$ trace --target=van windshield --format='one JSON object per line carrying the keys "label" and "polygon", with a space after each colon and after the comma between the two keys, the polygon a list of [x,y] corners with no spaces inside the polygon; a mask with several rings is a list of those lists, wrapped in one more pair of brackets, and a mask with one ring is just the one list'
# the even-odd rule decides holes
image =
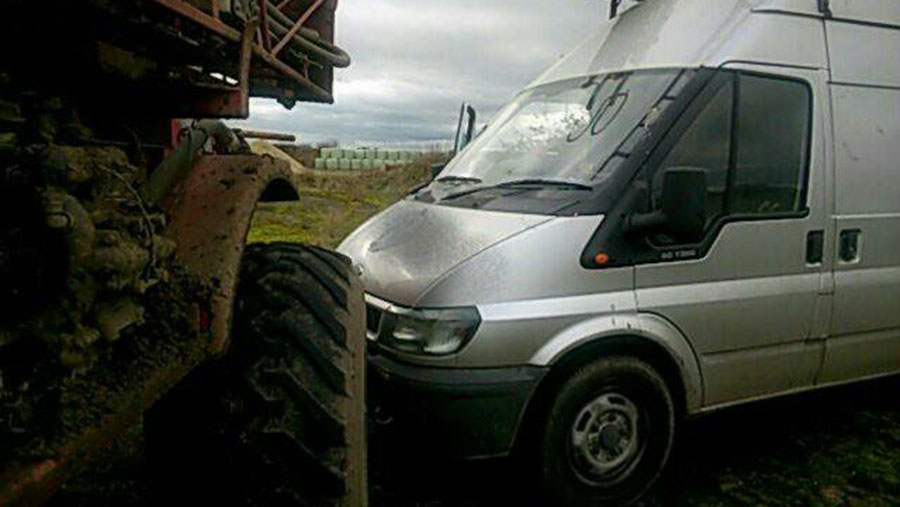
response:
{"label": "van windshield", "polygon": [[626,144],[632,146],[631,137],[640,136],[658,116],[672,93],[671,89],[685,72],[677,70],[648,70],[594,76],[548,84],[525,91],[497,115],[490,127],[448,164],[438,181],[457,188],[461,185],[495,186],[510,182],[529,180],[571,183],[578,186],[597,184],[603,175],[606,164]]}

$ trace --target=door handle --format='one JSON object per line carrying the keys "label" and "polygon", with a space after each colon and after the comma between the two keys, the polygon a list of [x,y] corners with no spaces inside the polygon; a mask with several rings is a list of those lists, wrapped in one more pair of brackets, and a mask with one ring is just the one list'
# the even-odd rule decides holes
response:
{"label": "door handle", "polygon": [[814,265],[823,263],[824,253],[824,231],[822,230],[810,231],[807,236],[806,255],[806,261],[808,265]]}
{"label": "door handle", "polygon": [[840,232],[839,255],[840,261],[844,263],[850,263],[857,262],[860,258],[860,251],[859,246],[860,242],[861,230],[857,229],[850,230],[844,230]]}

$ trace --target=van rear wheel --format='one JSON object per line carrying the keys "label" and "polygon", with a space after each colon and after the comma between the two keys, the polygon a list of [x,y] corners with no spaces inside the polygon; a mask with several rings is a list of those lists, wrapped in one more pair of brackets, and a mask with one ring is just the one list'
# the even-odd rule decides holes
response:
{"label": "van rear wheel", "polygon": [[539,461],[540,484],[548,505],[622,505],[635,501],[649,489],[661,473],[669,457],[674,439],[675,411],[671,395],[663,378],[647,363],[631,357],[610,357],[592,363],[580,369],[566,381],[552,404],[540,438]]}

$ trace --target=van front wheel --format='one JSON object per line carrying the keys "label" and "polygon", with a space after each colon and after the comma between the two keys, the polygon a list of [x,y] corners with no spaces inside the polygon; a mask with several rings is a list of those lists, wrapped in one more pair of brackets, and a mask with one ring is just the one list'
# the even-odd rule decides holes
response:
{"label": "van front wheel", "polygon": [[664,380],[650,365],[638,359],[627,357],[610,357],[592,363],[580,369],[565,383],[551,406],[541,437],[539,455],[541,489],[549,505],[619,505],[633,502],[646,492],[659,476],[668,459],[674,438],[675,412],[671,394]]}

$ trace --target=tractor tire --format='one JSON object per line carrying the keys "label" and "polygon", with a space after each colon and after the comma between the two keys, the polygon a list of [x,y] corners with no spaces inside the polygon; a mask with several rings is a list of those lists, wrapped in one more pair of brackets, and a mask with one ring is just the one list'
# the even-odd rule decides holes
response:
{"label": "tractor tire", "polygon": [[165,499],[184,501],[186,488],[190,499],[208,504],[243,505],[287,505],[325,507],[359,507],[367,505],[364,380],[365,348],[365,310],[361,285],[346,257],[317,247],[290,244],[250,245],[245,253],[237,295],[232,346],[222,361],[184,383],[172,400],[163,401],[150,421],[153,442],[148,442],[159,490],[172,492]]}

